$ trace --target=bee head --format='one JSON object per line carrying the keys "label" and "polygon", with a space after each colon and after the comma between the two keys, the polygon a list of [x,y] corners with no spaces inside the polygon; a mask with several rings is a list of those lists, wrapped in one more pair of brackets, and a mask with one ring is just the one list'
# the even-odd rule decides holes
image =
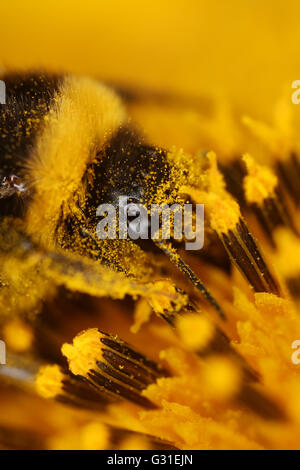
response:
{"label": "bee head", "polygon": [[139,207],[143,206],[146,210],[150,210],[151,204],[157,203],[159,194],[165,193],[165,198],[169,198],[169,192],[167,186],[170,176],[170,167],[166,157],[166,152],[159,148],[148,145],[141,141],[133,131],[126,129],[121,129],[110,141],[108,145],[98,154],[96,163],[92,167],[90,171],[92,175],[87,183],[86,198],[83,205],[83,210],[90,226],[94,228],[99,221],[99,214],[98,207],[105,204],[115,207],[118,218],[121,212],[125,215],[129,224],[132,218],[138,215]]}

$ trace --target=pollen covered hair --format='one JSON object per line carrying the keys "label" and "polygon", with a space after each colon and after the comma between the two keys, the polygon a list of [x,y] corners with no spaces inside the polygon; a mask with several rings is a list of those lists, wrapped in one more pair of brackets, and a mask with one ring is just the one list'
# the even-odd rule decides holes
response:
{"label": "pollen covered hair", "polygon": [[42,117],[43,122],[37,135],[32,152],[26,163],[26,173],[33,195],[27,215],[26,223],[28,232],[32,235],[38,234],[40,242],[49,245],[54,244],[54,235],[58,222],[74,209],[74,203],[84,192],[84,186],[83,179],[87,166],[97,158],[101,158],[101,150],[116,131],[126,121],[126,113],[119,98],[114,91],[103,84],[89,78],[68,76],[63,78],[48,110]]}

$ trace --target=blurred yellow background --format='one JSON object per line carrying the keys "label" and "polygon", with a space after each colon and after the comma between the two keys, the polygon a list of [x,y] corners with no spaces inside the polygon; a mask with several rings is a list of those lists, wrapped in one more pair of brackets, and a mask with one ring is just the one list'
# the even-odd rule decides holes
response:
{"label": "blurred yellow background", "polygon": [[296,0],[171,0],[108,0],[62,0],[58,2],[47,0],[3,0],[1,4],[0,51],[0,65],[5,66],[32,66],[68,70],[152,89],[174,91],[185,94],[202,95],[225,91],[233,102],[257,117],[269,117],[273,106],[282,91],[283,86],[300,78],[300,30],[299,23],[300,3]]}

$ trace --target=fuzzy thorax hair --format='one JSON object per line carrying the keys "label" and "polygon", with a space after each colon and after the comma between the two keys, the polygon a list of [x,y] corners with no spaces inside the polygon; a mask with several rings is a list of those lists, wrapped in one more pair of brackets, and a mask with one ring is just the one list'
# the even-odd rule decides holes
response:
{"label": "fuzzy thorax hair", "polygon": [[113,90],[100,83],[88,78],[67,77],[63,82],[59,91],[54,98],[53,105],[44,117],[44,126],[38,137],[31,157],[28,164],[29,180],[33,187],[33,198],[27,216],[27,226],[30,234],[39,237],[39,241],[48,246],[54,244],[54,235],[58,222],[74,209],[74,201],[82,196],[84,191],[83,178],[88,165],[94,162],[96,158],[101,158],[101,150],[117,129],[125,122],[126,114],[120,100]]}

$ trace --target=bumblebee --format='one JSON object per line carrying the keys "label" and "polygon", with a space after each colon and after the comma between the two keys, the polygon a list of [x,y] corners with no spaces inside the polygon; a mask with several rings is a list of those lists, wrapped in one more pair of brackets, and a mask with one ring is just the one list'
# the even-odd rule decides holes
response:
{"label": "bumblebee", "polygon": [[[224,183],[212,158],[187,157],[182,151],[168,151],[147,143],[142,134],[136,130],[126,110],[126,102],[110,87],[90,78],[29,73],[11,73],[2,77],[6,87],[6,104],[0,107],[0,160],[1,266],[1,307],[4,313],[22,313],[38,311],[42,300],[54,294],[57,285],[64,285],[69,289],[96,295],[108,295],[119,298],[127,294],[148,296],[157,291],[156,281],[167,280],[160,293],[169,295],[176,310],[188,305],[185,295],[167,279],[175,275],[170,266],[159,261],[161,252],[184,274],[221,316],[225,318],[223,310],[201,281],[179,254],[180,245],[163,240],[154,244],[151,240],[110,239],[99,240],[96,235],[98,204],[105,203],[115,204],[119,196],[126,196],[128,200],[141,202],[147,209],[153,203],[166,203],[205,202],[209,210],[211,227],[218,235],[232,259],[244,272],[256,291],[278,292],[276,283],[265,264],[257,246],[241,217],[233,199],[227,195]],[[224,204],[230,208],[230,217],[224,218]]]}
{"label": "bumblebee", "polygon": [[[60,286],[65,286],[62,292],[73,291],[99,297],[122,299],[128,295],[134,298],[144,298],[153,310],[180,333],[180,321],[185,314],[199,315],[199,328],[209,332],[208,344],[193,345],[193,350],[201,357],[217,353],[226,354],[238,364],[246,381],[237,398],[258,415],[279,419],[282,415],[275,404],[251,386],[251,382],[259,382],[260,376],[232,346],[226,332],[226,313],[195,272],[202,263],[197,252],[185,253],[183,240],[174,237],[174,219],[170,238],[100,238],[96,235],[99,218],[97,209],[102,203],[116,207],[120,197],[126,197],[127,201],[140,204],[148,211],[152,204],[180,205],[204,203],[206,213],[206,239],[219,242],[217,254],[207,261],[213,263],[227,251],[233,265],[237,266],[255,291],[280,294],[279,284],[269,269],[240,212],[239,205],[228,190],[214,153],[191,155],[176,149],[167,150],[149,143],[133,123],[127,111],[128,96],[123,98],[111,87],[90,78],[29,73],[4,75],[7,103],[0,108],[0,302],[1,309],[0,326],[4,329],[8,319],[17,315],[32,321],[41,310],[61,293]],[[151,406],[140,394],[140,388],[130,391],[111,382],[117,368],[121,382],[127,384],[133,370],[124,368],[124,354],[112,367],[112,376],[98,377],[107,392]],[[96,334],[98,342],[99,330],[91,329],[85,333],[83,345],[88,360],[82,376],[90,376],[91,355],[96,351],[84,340]],[[54,372],[58,379],[56,389],[60,391],[66,375],[59,369],[50,368],[41,379],[42,389]],[[81,341],[78,352],[69,344],[62,349],[69,362],[76,356],[83,365]],[[70,384],[72,400],[77,403],[78,383],[72,379]],[[142,367],[146,359],[127,348],[126,352],[139,358]],[[113,336],[110,343],[119,351],[119,344]],[[199,300],[207,305],[203,312],[198,305]],[[103,364],[106,374],[112,364]],[[143,375],[135,369],[139,381]],[[60,365],[66,366],[59,357]]]}

